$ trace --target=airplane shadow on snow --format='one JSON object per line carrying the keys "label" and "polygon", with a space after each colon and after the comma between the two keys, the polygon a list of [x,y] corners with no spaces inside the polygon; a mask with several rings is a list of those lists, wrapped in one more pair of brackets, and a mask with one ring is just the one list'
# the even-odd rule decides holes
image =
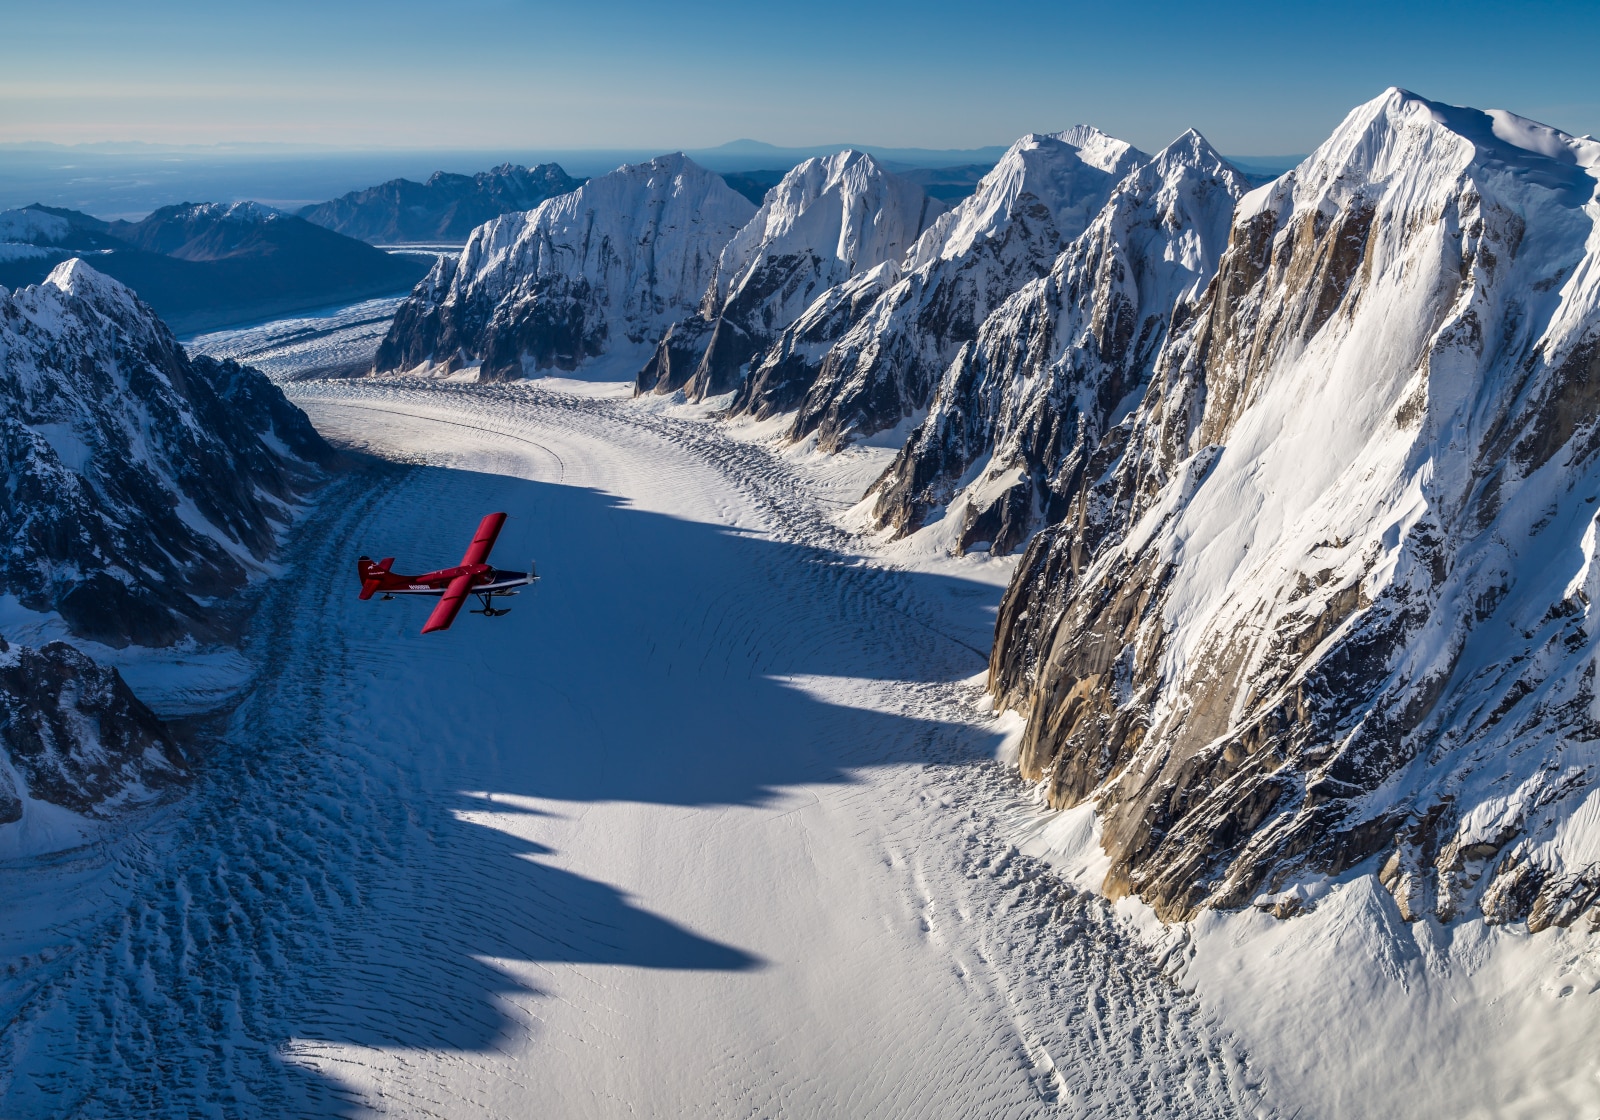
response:
{"label": "airplane shadow on snow", "polygon": [[[638,509],[598,491],[439,468],[411,468],[353,534],[313,523],[290,574],[263,607],[257,652],[277,668],[249,699],[236,726],[273,728],[271,748],[242,731],[233,750],[257,755],[287,786],[267,801],[294,815],[301,833],[286,840],[307,874],[345,885],[294,909],[306,960],[285,965],[296,993],[285,1013],[289,1036],[335,1044],[487,1052],[518,1031],[500,998],[536,990],[489,962],[567,963],[736,972],[768,967],[758,956],[654,912],[617,888],[554,865],[564,854],[462,815],[517,810],[474,793],[542,800],[530,813],[572,818],[598,803],[792,810],[786,786],[851,782],[856,767],[992,757],[995,738],[965,725],[823,702],[781,679],[796,676],[935,682],[969,677],[982,669],[997,589],[956,579],[859,567],[846,557]],[[511,569],[537,556],[541,583],[501,619],[462,615],[448,633],[418,634],[432,600],[356,601],[355,556],[395,554],[400,571],[453,563],[483,511],[511,512],[492,559]],[[334,1085],[300,1064],[281,1065],[301,1108],[333,1115],[351,1104]],[[690,863],[702,855],[690,847],[670,858]]]}

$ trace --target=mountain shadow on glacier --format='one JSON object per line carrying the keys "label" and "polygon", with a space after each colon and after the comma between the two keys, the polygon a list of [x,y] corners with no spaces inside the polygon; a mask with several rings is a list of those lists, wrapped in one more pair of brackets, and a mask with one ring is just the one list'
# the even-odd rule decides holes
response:
{"label": "mountain shadow on glacier", "polygon": [[[262,606],[251,655],[271,668],[242,708],[195,797],[141,856],[124,912],[135,917],[80,953],[80,982],[60,988],[86,1014],[115,1000],[127,981],[121,961],[149,962],[148,996],[122,1021],[117,1063],[88,1063],[97,1036],[55,1042],[52,1055],[4,1054],[17,1075],[0,1105],[28,1116],[87,1098],[158,1109],[197,1107],[223,1090],[302,1115],[343,1115],[354,1103],[337,1082],[290,1055],[349,1045],[483,1052],[503,1043],[515,1027],[505,1000],[545,995],[506,972],[504,962],[572,962],[749,973],[766,965],[755,952],[686,928],[615,886],[550,864],[563,854],[490,825],[481,813],[561,813],[608,801],[788,811],[783,791],[808,784],[853,782],[860,767],[993,757],[993,736],[935,720],[822,701],[802,687],[807,677],[947,681],[967,678],[982,660],[948,637],[949,621],[918,610],[921,601],[989,602],[998,590],[940,577],[859,567],[843,556],[640,510],[598,491],[420,466],[398,470],[390,487],[343,483],[301,532],[291,569]],[[465,524],[489,508],[513,512],[495,560],[537,556],[542,582],[505,620],[463,617],[449,633],[422,638],[418,603],[355,601],[349,563],[374,547],[423,565],[457,548]],[[197,1039],[195,1022],[243,1023]],[[862,611],[863,597],[878,597],[889,609]]]}

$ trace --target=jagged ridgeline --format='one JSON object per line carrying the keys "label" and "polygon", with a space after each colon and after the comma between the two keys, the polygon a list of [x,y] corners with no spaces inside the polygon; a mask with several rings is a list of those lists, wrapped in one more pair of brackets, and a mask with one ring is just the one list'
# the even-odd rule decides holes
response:
{"label": "jagged ridgeline", "polygon": [[188,635],[212,641],[227,637],[227,612],[205,607],[200,600],[228,599],[261,570],[300,499],[321,480],[333,454],[302,414],[262,374],[234,363],[187,355],[161,321],[130,290],[75,258],[59,265],[42,284],[0,294],[0,389],[4,393],[3,450],[6,466],[5,501],[0,510],[0,577],[4,590],[31,611],[58,613],[75,635],[110,645],[165,645]]}
{"label": "jagged ridgeline", "polygon": [[859,152],[807,161],[767,193],[758,212],[680,155],[629,168],[476,231],[461,264],[441,263],[401,310],[378,367],[481,365],[486,378],[569,368],[635,347],[638,390],[729,397],[733,414],[790,417],[788,435],[834,451],[868,435],[901,447],[870,493],[874,521],[896,535],[927,529],[952,551],[1027,549],[1000,615],[990,681],[999,701],[1029,714],[1020,763],[1059,807],[1097,799],[1113,894],[1137,892],[1170,919],[1209,905],[1293,911],[1313,883],[1370,862],[1408,917],[1482,912],[1494,921],[1569,922],[1600,898],[1600,860],[1573,823],[1594,812],[1599,727],[1590,618],[1600,467],[1600,341],[1595,188],[1600,146],[1503,113],[1451,108],[1394,89],[1354,112],[1323,147],[1288,174],[1258,190],[1192,131],[1151,158],[1089,127],[1020,139],[970,196],[948,212]]}
{"label": "jagged ridgeline", "polygon": [[1169,919],[1209,906],[1293,910],[1309,896],[1302,885],[1367,864],[1410,919],[1481,912],[1490,922],[1570,923],[1600,898],[1600,857],[1592,838],[1600,772],[1600,714],[1595,687],[1596,517],[1600,507],[1600,246],[1596,198],[1600,145],[1510,115],[1450,107],[1393,90],[1354,111],[1327,142],[1289,174],[1241,199],[1215,279],[1172,331],[1142,401],[1103,438],[1059,522],[1033,539],[1002,607],[990,678],[1000,701],[1029,713],[1020,766],[1061,807],[1096,798],[1113,894],[1137,893]]}
{"label": "jagged ridgeline", "polygon": [[[882,288],[870,304],[843,293],[823,306],[854,305],[864,313],[825,349],[814,367],[793,363],[805,348],[780,342],[752,373],[751,400],[767,391],[768,362],[786,366],[780,374],[792,394],[796,375],[806,384],[789,434],[796,439],[815,434],[820,448],[836,451],[855,439],[892,429],[928,407],[935,384],[963,345],[974,338],[991,310],[1023,285],[1045,273],[1062,249],[1085,229],[1124,174],[1147,158],[1131,146],[1086,125],[1062,133],[1026,136],[1016,142],[981,181],[975,193],[939,219],[916,241],[892,277],[884,272],[862,277],[856,284]],[[803,320],[794,331],[816,338],[816,324]],[[835,313],[828,320],[842,327],[847,322]]]}
{"label": "jagged ridgeline", "polygon": [[1226,243],[1234,205],[1248,188],[1245,179],[1192,130],[1118,181],[1090,226],[1058,255],[1046,275],[1023,285],[984,320],[975,340],[962,345],[934,391],[931,409],[875,487],[874,519],[901,536],[942,515],[951,548],[1012,552],[1041,524],[1057,522],[1082,481],[1105,431],[1138,403],[1172,324],[1185,322],[1215,271]]}

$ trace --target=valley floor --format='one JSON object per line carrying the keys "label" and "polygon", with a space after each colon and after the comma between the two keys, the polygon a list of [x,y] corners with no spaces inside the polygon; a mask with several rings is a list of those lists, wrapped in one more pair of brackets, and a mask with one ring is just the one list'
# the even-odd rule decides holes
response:
{"label": "valley floor", "polygon": [[[1000,587],[982,563],[892,566],[834,524],[830,499],[789,462],[711,425],[572,385],[482,386],[423,381],[305,381],[291,392],[326,434],[372,457],[333,485],[284,558],[286,571],[262,599],[247,652],[259,671],[190,795],[85,848],[0,869],[0,1115],[431,1116],[1249,1116],[1274,1114],[1245,1058],[1097,898],[1076,892],[1009,841],[1026,793],[995,756],[1012,722],[983,712],[979,687]],[[493,558],[509,568],[536,557],[542,581],[503,619],[462,616],[450,632],[421,637],[425,604],[355,600],[354,557],[396,555],[398,567],[452,563],[484,511],[512,513]]]}

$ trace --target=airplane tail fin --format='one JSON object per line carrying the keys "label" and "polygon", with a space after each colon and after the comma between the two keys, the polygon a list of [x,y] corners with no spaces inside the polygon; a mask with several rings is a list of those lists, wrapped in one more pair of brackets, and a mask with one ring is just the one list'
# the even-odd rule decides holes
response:
{"label": "airplane tail fin", "polygon": [[359,599],[368,600],[380,586],[384,577],[388,575],[394,561],[393,556],[377,562],[372,561],[370,557],[362,556],[358,560],[358,573],[362,586]]}

